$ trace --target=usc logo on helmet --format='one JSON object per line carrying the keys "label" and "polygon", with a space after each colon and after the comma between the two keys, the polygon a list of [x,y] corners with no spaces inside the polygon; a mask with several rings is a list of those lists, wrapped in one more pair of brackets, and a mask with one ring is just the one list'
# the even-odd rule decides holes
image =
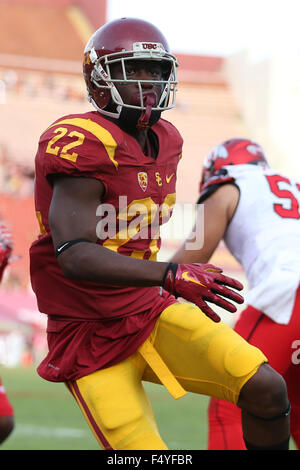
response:
{"label": "usc logo on helmet", "polygon": [[157,49],[157,44],[155,43],[142,43],[143,50],[144,49],[149,50],[153,50],[152,49],[154,50]]}

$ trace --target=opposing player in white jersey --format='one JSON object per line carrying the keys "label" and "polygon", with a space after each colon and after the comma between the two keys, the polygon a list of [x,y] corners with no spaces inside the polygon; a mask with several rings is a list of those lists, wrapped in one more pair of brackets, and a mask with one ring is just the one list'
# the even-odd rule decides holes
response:
{"label": "opposing player in white jersey", "polygon": [[[291,433],[297,447],[300,448],[300,286],[300,182],[288,177],[269,167],[262,149],[256,142],[245,139],[231,139],[219,145],[212,150],[205,160],[200,187],[200,196],[198,203],[204,204],[204,244],[201,250],[188,250],[185,243],[171,260],[180,263],[207,263],[222,239],[230,251],[243,267],[248,283],[247,305],[237,322],[234,329],[250,343],[262,350],[268,359],[271,366],[280,373],[285,379],[291,404]],[[245,449],[241,421],[241,411],[236,405],[212,398],[209,407],[209,434],[208,449]]]}

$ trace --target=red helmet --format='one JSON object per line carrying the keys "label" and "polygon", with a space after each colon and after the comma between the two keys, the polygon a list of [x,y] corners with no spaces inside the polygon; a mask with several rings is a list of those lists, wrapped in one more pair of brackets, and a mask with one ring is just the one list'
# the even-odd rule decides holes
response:
{"label": "red helmet", "polygon": [[[161,81],[155,81],[162,84],[162,92],[159,102],[153,107],[153,111],[162,111],[174,107],[177,78],[176,74],[177,60],[169,51],[169,46],[164,36],[154,25],[141,19],[129,18],[122,18],[110,22],[98,29],[89,40],[84,51],[83,72],[87,88],[89,100],[99,112],[113,117],[118,118],[123,107],[145,110],[142,93],[141,82],[154,83],[149,80],[136,80],[139,88],[140,106],[131,105],[124,103],[114,83],[129,83],[124,66],[126,60],[141,60],[160,61],[163,65],[163,76]],[[123,72],[123,80],[111,78],[110,65],[117,62],[121,64]],[[112,112],[104,110],[112,100],[117,106],[117,111]],[[131,85],[134,80],[130,80]]]}
{"label": "red helmet", "polygon": [[226,141],[215,147],[208,155],[204,161],[201,181],[200,186],[200,190],[202,191],[207,181],[213,177],[213,181],[217,182],[221,178],[225,183],[226,173],[227,172],[222,170],[224,166],[232,165],[253,164],[267,166],[268,164],[263,151],[259,144],[249,139],[235,138]]}

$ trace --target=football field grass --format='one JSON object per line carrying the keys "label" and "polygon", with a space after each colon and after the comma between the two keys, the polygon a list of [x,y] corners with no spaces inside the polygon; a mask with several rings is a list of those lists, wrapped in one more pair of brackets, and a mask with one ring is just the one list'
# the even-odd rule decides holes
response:
{"label": "football field grass", "polygon": [[[5,368],[1,366],[0,375],[14,408],[16,425],[12,435],[1,445],[1,450],[101,450],[75,401],[64,385],[47,382],[39,377],[34,367]],[[176,401],[169,394],[162,386],[146,383],[144,385],[152,404],[161,435],[170,450],[205,450],[207,445],[207,410],[208,398],[190,393]],[[295,451],[295,444],[291,442],[290,449]]]}
{"label": "football field grass", "polygon": [[[64,385],[47,382],[40,378],[33,367],[25,368],[7,368],[1,367],[0,374],[10,399],[14,407],[16,424],[15,429],[11,435],[1,446],[1,450],[100,450],[99,446],[75,401]],[[170,450],[185,449],[193,450],[206,448],[207,436],[207,424],[206,413],[208,398],[190,393],[176,402],[162,386],[145,383],[145,387],[151,400],[161,434]]]}

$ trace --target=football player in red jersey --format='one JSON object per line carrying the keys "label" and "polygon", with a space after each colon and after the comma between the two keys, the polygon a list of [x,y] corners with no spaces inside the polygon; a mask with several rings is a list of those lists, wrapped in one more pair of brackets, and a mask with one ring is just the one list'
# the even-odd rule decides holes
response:
{"label": "football player in red jersey", "polygon": [[[8,437],[14,428],[14,411],[12,406],[9,400],[4,387],[0,377],[0,444]],[[7,228],[4,224],[0,224],[0,283],[5,269],[9,261],[12,252],[13,246],[12,238],[10,233]]]}
{"label": "football player in red jersey", "polygon": [[[89,98],[96,111],[62,117],[48,127],[40,138],[36,161],[35,205],[41,233],[30,249],[32,286],[36,294],[40,311],[48,315],[48,354],[38,367],[39,374],[47,380],[66,383],[103,448],[116,450],[167,449],[159,433],[151,407],[142,385],[143,380],[164,384],[175,399],[190,391],[226,399],[241,406],[245,412],[245,435],[250,445],[261,445],[270,448],[285,447],[289,436],[288,403],[284,381],[267,363],[267,358],[256,348],[251,346],[222,322],[207,302],[213,303],[233,312],[237,309],[229,300],[242,304],[243,298],[237,293],[243,288],[239,282],[222,274],[222,270],[212,265],[157,262],[156,256],[160,246],[160,225],[170,218],[175,201],[175,186],[177,165],[182,153],[182,139],[176,128],[169,122],[161,118],[161,112],[174,106],[175,101],[177,60],[170,52],[166,39],[156,27],[146,21],[130,18],[123,18],[106,24],[94,33],[85,49],[83,68]],[[268,420],[281,415],[281,428],[274,426],[270,434]],[[190,302],[177,301],[178,296]]]}
{"label": "football player in red jersey", "polygon": [[[248,281],[247,306],[240,315],[234,329],[250,343],[261,349],[268,358],[269,362],[285,379],[291,404],[291,433],[298,448],[300,448],[300,403],[299,390],[300,376],[299,357],[300,320],[299,316],[300,302],[299,278],[300,274],[300,254],[298,249],[300,242],[300,183],[283,175],[270,167],[262,149],[258,144],[250,140],[237,138],[223,142],[211,151],[204,162],[200,187],[200,197],[198,202],[204,205],[204,244],[201,250],[186,250],[184,244],[174,258],[175,262],[208,262],[222,238],[227,247],[243,268]],[[209,408],[209,431],[208,450],[239,450],[246,449],[243,437],[241,411],[235,404],[212,397]]]}

